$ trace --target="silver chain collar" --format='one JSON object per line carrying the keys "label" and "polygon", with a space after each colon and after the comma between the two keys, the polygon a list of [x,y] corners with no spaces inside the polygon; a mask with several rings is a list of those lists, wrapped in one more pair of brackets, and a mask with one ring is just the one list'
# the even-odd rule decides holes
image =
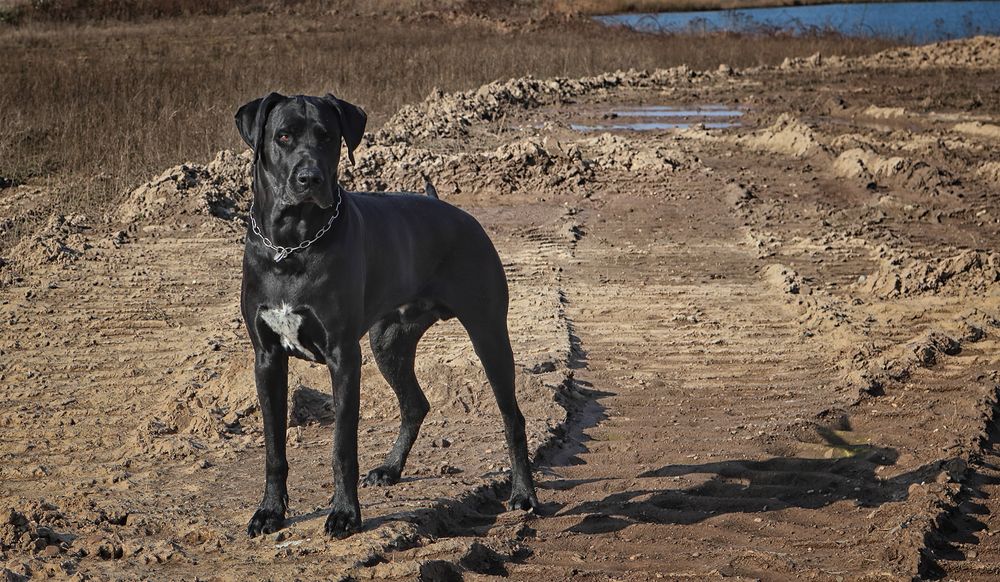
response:
{"label": "silver chain collar", "polygon": [[334,214],[329,220],[327,224],[320,229],[315,236],[310,239],[304,241],[293,247],[286,247],[275,244],[262,233],[257,224],[253,215],[254,205],[252,201],[249,213],[250,222],[253,231],[261,240],[266,248],[277,251],[273,258],[275,262],[280,262],[293,253],[307,248],[315,243],[327,233],[332,227],[334,221],[338,218],[343,197],[343,189],[338,184],[338,198]]}

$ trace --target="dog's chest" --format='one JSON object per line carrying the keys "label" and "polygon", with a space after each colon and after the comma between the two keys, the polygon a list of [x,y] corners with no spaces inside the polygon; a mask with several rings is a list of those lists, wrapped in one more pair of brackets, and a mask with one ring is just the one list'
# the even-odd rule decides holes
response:
{"label": "dog's chest", "polygon": [[313,361],[322,361],[317,356],[316,352],[306,347],[304,337],[303,323],[306,321],[303,315],[296,312],[294,308],[286,303],[274,308],[265,309],[260,312],[260,318],[277,336],[282,346],[294,355]]}

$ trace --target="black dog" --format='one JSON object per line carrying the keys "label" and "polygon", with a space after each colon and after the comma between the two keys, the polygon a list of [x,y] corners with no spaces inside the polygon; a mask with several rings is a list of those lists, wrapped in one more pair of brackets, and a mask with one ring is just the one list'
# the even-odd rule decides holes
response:
{"label": "black dog", "polygon": [[287,506],[285,438],[287,419],[287,368],[289,355],[328,365],[333,385],[335,420],[333,447],[334,496],[324,530],[338,536],[360,527],[357,440],[361,361],[359,341],[367,330],[376,363],[398,398],[401,414],[400,432],[383,465],[366,474],[364,485],[396,484],[429,405],[414,375],[416,342],[435,321],[457,317],[468,332],[487,375],[502,414],[512,467],[511,507],[534,511],[537,505],[528,459],[524,420],[515,399],[514,364],[507,328],[508,288],[497,252],[479,223],[466,213],[431,196],[345,192],[337,181],[342,138],[346,143],[350,160],[363,135],[367,117],[361,109],[336,97],[284,96],[274,93],[243,105],[236,114],[236,125],[253,152],[253,202],[244,256],[241,308],[255,352],[255,379],[264,424],[266,453],[266,482],[263,500],[247,526],[250,537],[280,529]]}

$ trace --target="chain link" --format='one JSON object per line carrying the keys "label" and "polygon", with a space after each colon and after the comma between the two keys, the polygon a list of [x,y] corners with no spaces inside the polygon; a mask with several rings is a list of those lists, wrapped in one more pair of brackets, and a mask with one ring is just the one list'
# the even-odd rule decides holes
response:
{"label": "chain link", "polygon": [[253,231],[261,240],[266,247],[274,251],[278,251],[274,258],[275,262],[279,262],[293,253],[307,248],[312,245],[325,235],[332,227],[334,221],[338,218],[343,197],[343,189],[338,184],[338,199],[333,216],[329,219],[328,223],[319,230],[315,236],[292,247],[286,247],[275,244],[262,233],[255,220],[253,213],[254,205],[252,201],[249,213],[251,226]]}

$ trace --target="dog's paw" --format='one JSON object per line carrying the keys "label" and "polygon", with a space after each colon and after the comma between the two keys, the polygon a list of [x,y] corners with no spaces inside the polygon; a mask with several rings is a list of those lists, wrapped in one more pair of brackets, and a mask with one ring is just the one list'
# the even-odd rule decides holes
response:
{"label": "dog's paw", "polygon": [[335,537],[343,537],[349,535],[360,528],[361,524],[360,512],[360,508],[339,509],[335,508],[330,513],[325,523],[324,529],[327,535]]}
{"label": "dog's paw", "polygon": [[518,510],[522,510],[532,514],[538,514],[540,506],[533,491],[523,492],[513,491],[508,502],[508,507],[510,511]]}
{"label": "dog's paw", "polygon": [[252,517],[247,528],[248,535],[252,538],[262,534],[269,534],[278,531],[282,526],[284,522],[284,517],[283,513],[268,509],[263,508],[259,508]]}
{"label": "dog's paw", "polygon": [[362,487],[377,486],[386,486],[393,485],[399,482],[400,478],[400,472],[392,467],[386,466],[381,466],[370,471],[362,481]]}

